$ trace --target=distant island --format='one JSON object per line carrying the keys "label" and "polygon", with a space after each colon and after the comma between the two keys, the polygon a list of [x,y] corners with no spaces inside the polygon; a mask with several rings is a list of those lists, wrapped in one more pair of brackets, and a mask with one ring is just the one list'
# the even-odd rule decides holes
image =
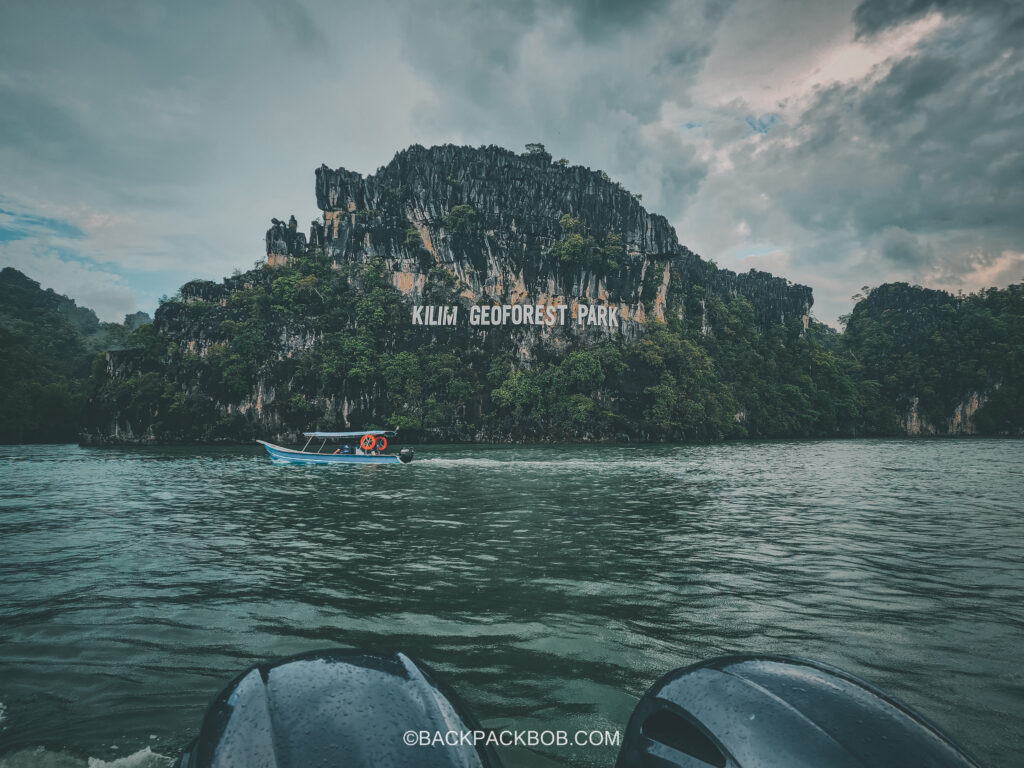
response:
{"label": "distant island", "polygon": [[82,429],[86,388],[93,364],[105,351],[124,347],[135,330],[152,322],[147,313],[140,312],[127,316],[122,324],[101,322],[91,309],[78,307],[73,299],[41,288],[40,284],[12,267],[5,267],[0,272],[0,386],[4,395],[0,398],[0,443],[78,441]]}
{"label": "distant island", "polygon": [[[305,429],[399,428],[412,441],[708,441],[754,438],[926,435],[1024,435],[1024,283],[964,296],[894,282],[864,292],[839,332],[811,319],[812,290],[763,272],[736,273],[719,268],[680,244],[672,227],[604,173],[554,160],[539,144],[525,151],[447,146],[408,148],[371,176],[323,167],[316,170],[316,199],[323,214],[303,233],[294,218],[273,221],[266,237],[266,263],[218,282],[192,281],[159,306],[153,321],[134,315],[121,324],[100,323],[93,314],[7,267],[0,275],[0,351],[5,395],[0,411],[0,441],[78,441],[96,445],[183,442],[250,442],[255,436],[284,443]],[[590,307],[615,306],[615,324],[414,325],[414,306],[444,306],[467,318],[474,306],[558,304],[587,315]]]}

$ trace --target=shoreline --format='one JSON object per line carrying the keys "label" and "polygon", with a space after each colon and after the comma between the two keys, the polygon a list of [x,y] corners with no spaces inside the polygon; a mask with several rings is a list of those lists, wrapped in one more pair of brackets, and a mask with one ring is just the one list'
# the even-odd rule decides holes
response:
{"label": "shoreline", "polygon": [[[924,435],[906,434],[887,435],[819,436],[782,436],[743,438],[731,438],[713,441],[681,440],[635,440],[616,438],[585,440],[455,440],[438,439],[430,440],[418,439],[397,441],[404,445],[419,445],[519,447],[545,446],[586,447],[604,446],[613,447],[646,447],[739,445],[754,444],[776,444],[784,442],[809,443],[814,442],[885,441],[960,441],[983,440],[1013,441],[1024,439],[1024,435],[975,434]],[[72,445],[84,448],[151,448],[174,447],[257,447],[255,438],[251,440],[169,441],[152,440],[50,441],[0,443],[0,446]],[[303,441],[296,439],[285,439],[283,443],[295,443]]]}

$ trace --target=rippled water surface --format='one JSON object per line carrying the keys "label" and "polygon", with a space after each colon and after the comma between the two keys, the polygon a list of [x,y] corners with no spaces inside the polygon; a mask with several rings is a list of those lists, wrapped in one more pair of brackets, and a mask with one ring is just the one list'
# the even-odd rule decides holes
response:
{"label": "rippled water surface", "polygon": [[[404,650],[433,667],[489,727],[623,729],[637,698],[660,674],[683,664],[730,652],[773,652],[814,657],[847,669],[903,699],[942,726],[987,765],[1024,765],[1024,678],[1019,661],[1024,637],[1024,441],[797,442],[675,447],[418,447],[411,466],[277,467],[256,449],[85,449],[69,446],[0,447],[0,755],[0,765],[98,765],[131,754],[117,764],[160,762],[150,754],[173,756],[193,736],[208,701],[237,671],[258,660],[329,646]],[[611,765],[614,748],[513,749],[501,752],[507,766]]]}

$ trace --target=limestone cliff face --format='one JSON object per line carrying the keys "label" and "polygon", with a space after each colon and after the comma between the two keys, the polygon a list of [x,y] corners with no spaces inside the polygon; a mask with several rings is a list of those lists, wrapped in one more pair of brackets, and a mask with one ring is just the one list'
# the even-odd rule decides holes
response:
{"label": "limestone cliff face", "polygon": [[961,402],[957,403],[948,419],[943,423],[934,423],[920,412],[919,397],[912,397],[909,409],[899,417],[899,432],[915,437],[932,436],[968,436],[980,434],[975,419],[978,412],[990,398],[987,394],[972,392]]}
{"label": "limestone cliff face", "polygon": [[[636,197],[603,174],[587,168],[556,163],[544,152],[518,154],[495,146],[480,148],[446,145],[427,149],[417,145],[397,154],[389,164],[366,178],[355,172],[321,166],[316,172],[316,199],[324,218],[313,222],[308,239],[296,230],[294,216],[288,224],[276,220],[267,234],[267,259],[272,266],[315,253],[339,266],[363,264],[380,257],[390,266],[392,283],[413,303],[421,303],[429,274],[438,267],[457,278],[463,298],[472,303],[569,303],[573,315],[579,302],[611,304],[619,309],[626,335],[635,337],[645,319],[664,319],[666,311],[682,311],[682,304],[672,302],[689,285],[723,296],[743,295],[751,300],[761,326],[808,315],[812,304],[811,290],[762,272],[740,274],[718,269],[681,245],[665,217],[647,212]],[[565,237],[564,216],[572,217],[598,248],[611,234],[622,247],[613,264],[595,267],[585,254],[581,263],[567,263],[556,254]]]}

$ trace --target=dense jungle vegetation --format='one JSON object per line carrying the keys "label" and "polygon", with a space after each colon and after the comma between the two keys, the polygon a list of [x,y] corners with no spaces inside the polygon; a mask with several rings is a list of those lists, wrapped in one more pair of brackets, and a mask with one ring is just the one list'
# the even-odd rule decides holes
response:
{"label": "dense jungle vegetation", "polygon": [[[962,296],[901,284],[888,284],[865,292],[847,318],[842,335],[813,321],[805,332],[799,320],[758,329],[748,299],[709,299],[695,285],[666,323],[650,322],[637,343],[618,340],[560,350],[541,345],[528,365],[517,361],[515,350],[527,329],[413,328],[407,304],[376,262],[355,288],[346,273],[312,258],[279,268],[259,268],[234,279],[220,300],[197,298],[209,284],[191,284],[162,304],[154,324],[111,324],[9,268],[0,277],[0,374],[5,392],[0,411],[0,439],[7,442],[75,440],[80,430],[120,420],[138,435],[148,429],[154,439],[171,441],[246,440],[272,432],[384,425],[402,428],[412,439],[471,440],[611,439],[693,441],[749,438],[896,435],[911,406],[942,434],[955,408],[976,394],[982,398],[975,420],[979,433],[1020,435],[1024,429],[1024,284]],[[442,270],[434,270],[427,287],[431,303],[456,303],[455,282]],[[125,369],[114,372],[102,349],[125,348],[111,358]],[[291,337],[295,347],[282,355],[282,338]]]}
{"label": "dense jungle vegetation", "polygon": [[[220,298],[202,300],[203,285],[185,286],[180,297],[162,304],[155,324],[136,329],[126,343],[137,351],[119,358],[131,365],[129,375],[111,376],[108,363],[98,356],[84,394],[90,402],[84,424],[93,429],[116,418],[161,440],[246,440],[265,434],[382,425],[399,427],[414,439],[469,440],[611,439],[689,441],[753,438],[894,435],[904,429],[900,418],[916,403],[921,416],[943,433],[955,407],[977,393],[983,400],[975,422],[987,434],[1021,434],[1024,424],[1021,387],[1024,332],[1024,284],[962,297],[902,284],[888,284],[866,292],[849,315],[843,335],[813,321],[805,332],[799,319],[758,329],[747,298],[711,299],[697,286],[688,287],[681,311],[664,323],[651,322],[637,343],[615,340],[563,350],[540,346],[529,363],[518,362],[515,351],[526,329],[421,328],[411,326],[409,309],[379,263],[373,263],[355,288],[346,273],[315,259],[303,259],[284,267],[260,268],[235,279]],[[430,303],[456,303],[455,281],[443,270],[434,270],[426,290]],[[281,354],[282,338],[292,338],[290,351]]]}
{"label": "dense jungle vegetation", "polygon": [[0,271],[0,386],[4,395],[0,399],[0,442],[68,442],[77,440],[81,429],[85,382],[89,375],[93,358],[97,353],[123,344],[131,329],[143,321],[142,313],[127,318],[124,324],[101,323],[92,310],[76,306],[75,302],[50,290],[43,291],[39,284],[13,268],[7,267]]}

